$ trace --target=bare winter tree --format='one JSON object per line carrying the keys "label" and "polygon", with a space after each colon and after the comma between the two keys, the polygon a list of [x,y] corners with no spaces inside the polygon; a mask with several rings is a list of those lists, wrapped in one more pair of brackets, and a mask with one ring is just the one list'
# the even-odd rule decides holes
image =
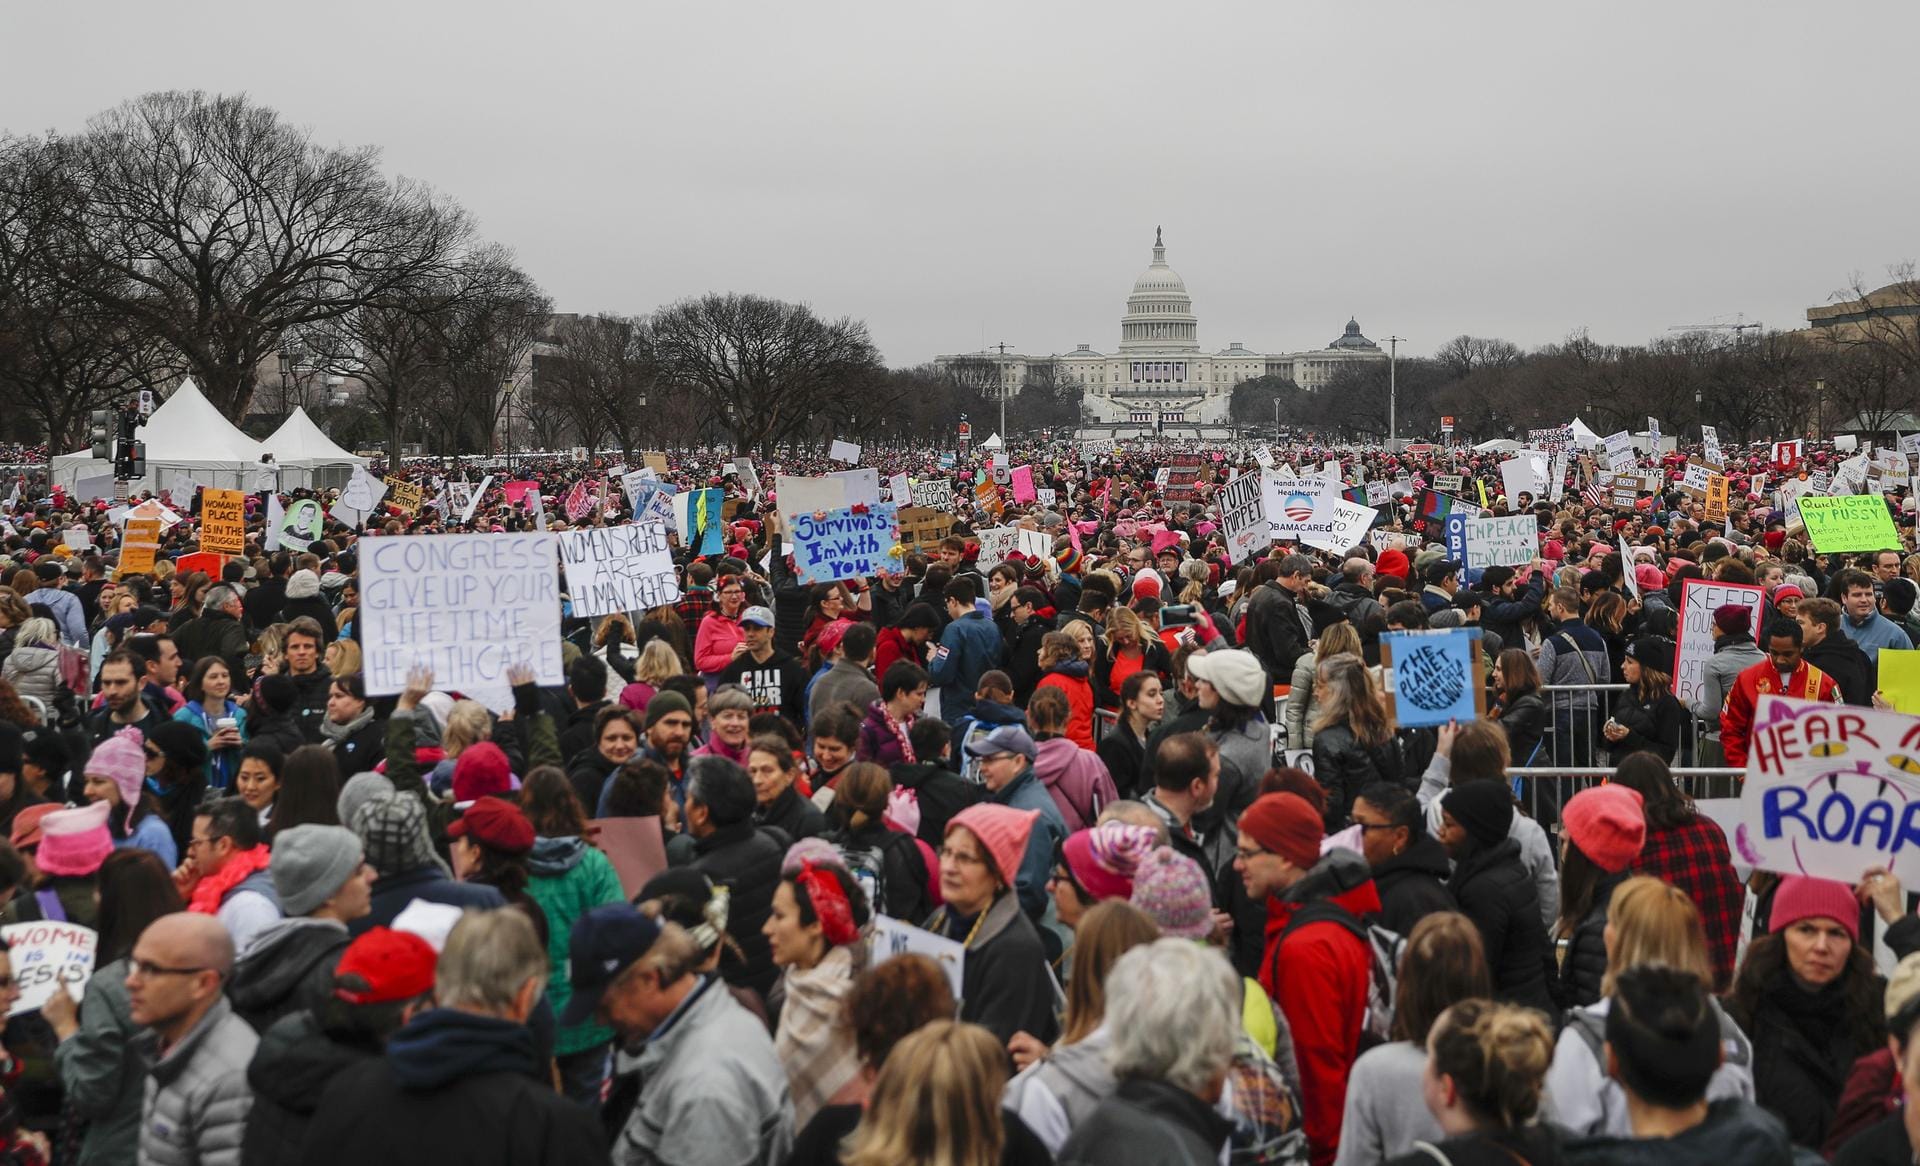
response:
{"label": "bare winter tree", "polygon": [[374,148],[330,149],[245,98],[179,91],[149,94],[100,115],[77,137],[54,141],[63,182],[52,272],[104,311],[150,331],[176,348],[209,398],[232,418],[244,415],[255,390],[256,369],[277,351],[288,331],[342,316],[364,304],[382,301],[453,265],[471,234],[470,220],[458,206],[410,180],[383,177]]}
{"label": "bare winter tree", "polygon": [[1909,375],[1920,376],[1920,271],[1912,260],[1888,267],[1890,282],[1881,288],[1870,290],[1860,276],[1855,275],[1848,289],[1833,296],[1836,301],[1846,298],[1854,311],[1833,327],[1836,342],[1871,348],[1883,353],[1894,365]]}
{"label": "bare winter tree", "polygon": [[642,318],[607,315],[566,317],[554,330],[555,351],[541,360],[535,376],[541,396],[571,419],[575,429],[596,449],[602,437],[609,437],[630,460],[644,447],[648,435],[660,436],[664,431],[655,412],[663,386],[648,322]]}

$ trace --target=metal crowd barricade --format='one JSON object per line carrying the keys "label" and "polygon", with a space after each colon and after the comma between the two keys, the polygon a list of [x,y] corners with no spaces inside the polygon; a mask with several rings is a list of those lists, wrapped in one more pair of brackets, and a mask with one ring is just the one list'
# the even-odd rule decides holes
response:
{"label": "metal crowd barricade", "polygon": [[[1542,743],[1532,759],[1515,758],[1509,774],[1516,779],[1516,791],[1528,813],[1548,826],[1557,826],[1559,807],[1580,790],[1599,783],[1614,771],[1608,760],[1608,744],[1602,731],[1617,694],[1628,690],[1627,684],[1548,685],[1540,689],[1551,713]],[[1671,767],[1677,783],[1694,799],[1737,797],[1743,769],[1701,765],[1703,739],[1718,732],[1718,725],[1707,725],[1689,713],[1683,721],[1681,736]],[[1718,750],[1710,750],[1710,759],[1718,759]]]}

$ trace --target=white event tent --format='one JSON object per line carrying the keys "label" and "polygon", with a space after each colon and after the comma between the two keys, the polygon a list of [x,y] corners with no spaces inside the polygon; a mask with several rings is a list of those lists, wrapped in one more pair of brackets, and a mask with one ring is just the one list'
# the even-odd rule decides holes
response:
{"label": "white event tent", "polygon": [[[207,399],[190,378],[186,378],[136,431],[136,440],[146,443],[146,477],[132,484],[133,490],[163,490],[190,483],[218,488],[256,489],[263,446],[234,425]],[[51,458],[51,481],[73,492],[105,497],[112,492],[112,467],[108,461],[92,458],[88,450]]]}
{"label": "white event tent", "polygon": [[325,434],[301,407],[296,407],[276,431],[261,443],[264,452],[271,454],[279,472],[280,489],[309,488],[321,489],[343,487],[355,467],[367,465],[367,459],[355,455],[341,447]]}

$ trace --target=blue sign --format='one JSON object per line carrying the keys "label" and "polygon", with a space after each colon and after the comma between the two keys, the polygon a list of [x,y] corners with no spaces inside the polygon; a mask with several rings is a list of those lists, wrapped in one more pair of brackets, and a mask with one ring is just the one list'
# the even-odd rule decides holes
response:
{"label": "blue sign", "polygon": [[1483,686],[1476,645],[1480,638],[1479,627],[1381,633],[1383,659],[1391,655],[1390,692],[1395,699],[1396,720],[1400,727],[1442,726],[1452,720],[1467,721],[1477,718],[1477,696]]}
{"label": "blue sign", "polygon": [[794,515],[791,528],[795,564],[803,585],[872,576],[898,569],[899,532],[894,502],[833,509],[818,517],[812,514]]}
{"label": "blue sign", "polygon": [[1478,583],[1483,572],[1480,568],[1469,570],[1465,566],[1468,560],[1466,527],[1469,520],[1467,515],[1460,513],[1449,513],[1444,518],[1444,541],[1448,559],[1461,565],[1464,585],[1471,586]]}

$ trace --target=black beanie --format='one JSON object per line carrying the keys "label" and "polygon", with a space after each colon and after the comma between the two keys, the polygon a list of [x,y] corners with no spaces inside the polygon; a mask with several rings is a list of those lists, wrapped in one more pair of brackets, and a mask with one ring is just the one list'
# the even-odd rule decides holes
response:
{"label": "black beanie", "polygon": [[1446,793],[1442,803],[1444,811],[1452,816],[1466,831],[1471,838],[1482,847],[1494,845],[1508,837],[1514,812],[1511,794],[1504,780],[1475,780],[1453,788]]}

